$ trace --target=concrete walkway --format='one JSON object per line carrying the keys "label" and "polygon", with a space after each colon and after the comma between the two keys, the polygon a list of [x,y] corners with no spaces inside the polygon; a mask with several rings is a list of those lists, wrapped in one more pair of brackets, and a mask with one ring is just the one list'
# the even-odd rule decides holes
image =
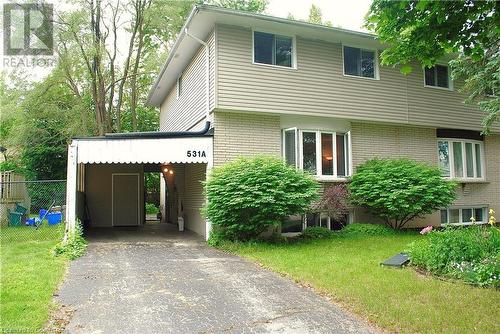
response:
{"label": "concrete walkway", "polygon": [[72,314],[65,329],[66,333],[129,333],[299,333],[374,333],[374,329],[308,289],[299,287],[291,281],[240,258],[226,254],[208,247],[195,234],[175,232],[160,225],[139,229],[109,229],[91,232],[87,254],[71,263],[67,277],[60,290],[56,301]]}

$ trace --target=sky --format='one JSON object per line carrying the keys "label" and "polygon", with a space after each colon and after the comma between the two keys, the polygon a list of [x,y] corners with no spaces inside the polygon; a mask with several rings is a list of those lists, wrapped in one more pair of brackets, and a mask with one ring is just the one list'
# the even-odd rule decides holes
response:
{"label": "sky", "polygon": [[364,15],[367,13],[372,0],[270,0],[266,13],[274,16],[287,17],[289,12],[293,15],[295,19],[307,19],[310,7],[313,4],[321,8],[324,20],[328,20],[332,22],[333,26],[360,31],[368,31],[363,26]]}

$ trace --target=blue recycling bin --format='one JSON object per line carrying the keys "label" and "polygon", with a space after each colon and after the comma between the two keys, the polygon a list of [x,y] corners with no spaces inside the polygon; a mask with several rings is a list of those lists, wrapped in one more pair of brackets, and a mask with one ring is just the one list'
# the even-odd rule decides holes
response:
{"label": "blue recycling bin", "polygon": [[28,218],[26,221],[26,225],[29,226],[35,226],[36,218]]}
{"label": "blue recycling bin", "polygon": [[48,225],[54,225],[59,224],[62,220],[62,213],[60,212],[52,212],[47,214],[46,218],[48,222]]}
{"label": "blue recycling bin", "polygon": [[39,212],[39,218],[42,219],[47,212],[47,210],[45,209],[40,209]]}

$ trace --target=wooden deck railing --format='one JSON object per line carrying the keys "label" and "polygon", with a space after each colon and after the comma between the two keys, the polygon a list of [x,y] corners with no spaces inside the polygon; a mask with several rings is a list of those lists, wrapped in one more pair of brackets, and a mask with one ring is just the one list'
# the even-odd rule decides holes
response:
{"label": "wooden deck railing", "polygon": [[26,198],[27,193],[26,188],[25,180],[24,176],[10,171],[4,171],[0,173],[0,203],[9,203],[17,201],[21,201]]}

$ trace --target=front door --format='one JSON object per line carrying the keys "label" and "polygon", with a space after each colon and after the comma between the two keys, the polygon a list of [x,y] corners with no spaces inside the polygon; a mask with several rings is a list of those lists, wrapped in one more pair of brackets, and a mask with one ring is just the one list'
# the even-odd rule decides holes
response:
{"label": "front door", "polygon": [[112,226],[138,226],[140,221],[140,210],[139,173],[120,173],[118,174],[112,174]]}

